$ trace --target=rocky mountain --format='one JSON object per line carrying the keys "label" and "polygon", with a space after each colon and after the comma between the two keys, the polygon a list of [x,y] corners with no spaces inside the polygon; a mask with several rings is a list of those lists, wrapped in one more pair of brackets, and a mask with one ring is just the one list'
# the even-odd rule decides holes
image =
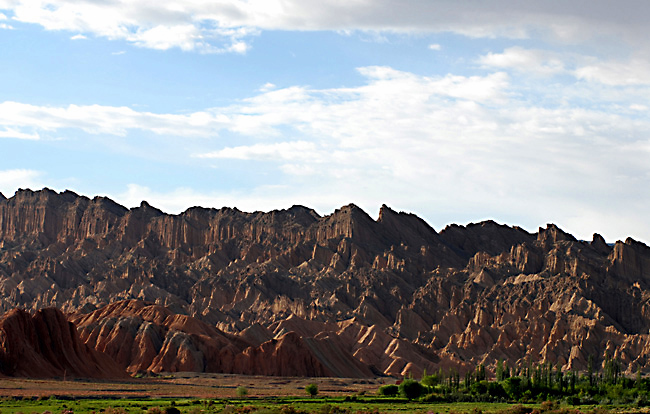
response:
{"label": "rocky mountain", "polygon": [[382,206],[377,221],[352,204],[323,217],[307,207],[295,206],[287,210],[247,213],[232,208],[212,209],[194,207],[178,215],[168,215],[144,202],[137,208],[127,209],[104,197],[87,198],[70,192],[43,191],[20,190],[11,198],[0,197],[0,303],[1,309],[58,307],[68,313],[86,344],[113,357],[128,372],[186,370],[284,375],[326,375],[364,377],[382,374],[395,375],[455,367],[463,371],[481,363],[491,366],[500,358],[512,365],[549,361],[568,369],[585,369],[590,356],[599,365],[607,356],[618,358],[626,371],[650,370],[650,247],[631,239],[610,246],[596,233],[591,241],[580,241],[551,224],[534,234],[490,221],[464,226],[452,225],[438,232],[416,216]]}
{"label": "rocky mountain", "polygon": [[0,318],[0,373],[11,376],[72,378],[70,377],[98,378],[128,378],[127,373],[115,365],[111,358],[87,345],[81,341],[75,327],[58,309],[47,308],[37,311],[32,315],[22,310],[13,310]]}

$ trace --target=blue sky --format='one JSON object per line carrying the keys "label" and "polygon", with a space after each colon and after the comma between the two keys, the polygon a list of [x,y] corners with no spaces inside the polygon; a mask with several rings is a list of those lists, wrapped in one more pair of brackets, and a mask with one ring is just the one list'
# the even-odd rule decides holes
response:
{"label": "blue sky", "polygon": [[87,196],[106,195],[131,208],[145,200],[167,212],[175,214],[195,205],[266,211],[302,203],[326,215],[344,204],[355,203],[375,217],[381,204],[420,215],[439,231],[446,225],[491,219],[535,231],[550,221],[583,239],[598,231],[610,242],[628,237],[650,242],[650,117],[650,48],[647,44],[650,5],[643,1],[491,1],[388,1],[232,0],[228,1],[0,0],[0,192],[9,197],[19,188],[71,190]]}

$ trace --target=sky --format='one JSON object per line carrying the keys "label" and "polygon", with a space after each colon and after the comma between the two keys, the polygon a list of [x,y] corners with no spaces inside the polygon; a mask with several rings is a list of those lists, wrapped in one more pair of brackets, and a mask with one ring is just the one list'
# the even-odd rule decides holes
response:
{"label": "sky", "polygon": [[450,223],[465,224],[489,219],[533,232],[551,222],[579,238],[589,240],[596,231],[609,242],[631,238],[650,243],[650,33],[650,1],[422,0],[157,0],[0,0],[0,192],[10,198],[18,188],[70,190],[89,197],[105,195],[130,208],[144,200],[168,213],[177,214],[192,206],[237,208],[244,211],[269,211],[303,204],[324,215],[352,202],[376,218],[381,205],[417,214],[439,231]]}

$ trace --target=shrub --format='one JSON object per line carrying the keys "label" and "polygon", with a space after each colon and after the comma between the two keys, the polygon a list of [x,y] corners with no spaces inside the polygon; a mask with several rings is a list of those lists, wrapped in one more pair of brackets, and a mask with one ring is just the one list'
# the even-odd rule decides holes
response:
{"label": "shrub", "polygon": [[[106,408],[104,412],[106,414],[128,414],[126,410],[124,408],[112,407],[110,407],[110,406]],[[72,410],[69,410],[70,413],[72,413]],[[61,413],[64,414],[64,412]]]}
{"label": "shrub", "polygon": [[306,411],[302,410],[297,410],[294,406],[290,405],[285,405],[280,408],[281,414],[308,414]]}
{"label": "shrub", "polygon": [[415,399],[419,397],[424,394],[425,390],[424,386],[417,381],[412,379],[406,379],[400,384],[398,388],[401,395],[409,399],[410,400]]}
{"label": "shrub", "polygon": [[236,390],[237,396],[238,397],[242,398],[247,396],[248,394],[248,390],[247,388],[243,386],[239,386]]}
{"label": "shrub", "polygon": [[540,407],[542,412],[551,411],[556,410],[559,406],[557,402],[552,400],[548,400],[543,402],[542,402]]}
{"label": "shrub", "polygon": [[180,410],[177,408],[173,406],[169,406],[171,407],[166,407],[164,411],[165,411],[165,414],[180,414]]}
{"label": "shrub", "polygon": [[329,404],[323,404],[320,408],[318,412],[320,414],[350,414],[350,411],[345,408],[336,406]]}
{"label": "shrub", "polygon": [[508,397],[508,395],[501,384],[497,382],[489,382],[487,385],[487,392],[491,397],[496,398],[504,399]]}
{"label": "shrub", "polygon": [[379,387],[378,391],[379,395],[386,396],[396,396],[399,392],[399,387],[396,385],[391,384],[387,385],[384,385]]}
{"label": "shrub", "polygon": [[316,384],[312,383],[310,384],[309,384],[305,387],[305,391],[306,391],[308,395],[312,396],[312,397],[317,395],[318,393],[318,388]]}
{"label": "shrub", "polygon": [[421,380],[421,384],[431,387],[432,387],[440,383],[440,379],[438,375],[430,375],[428,376],[424,376]]}
{"label": "shrub", "polygon": [[529,407],[526,407],[520,404],[519,404],[512,407],[508,410],[508,414],[527,414],[532,413],[533,409]]}
{"label": "shrub", "polygon": [[163,414],[163,410],[159,407],[157,406],[153,406],[155,407],[150,407],[147,411],[148,414]]}
{"label": "shrub", "polygon": [[443,395],[436,393],[431,393],[424,396],[420,399],[420,401],[428,403],[444,402],[446,399]]}

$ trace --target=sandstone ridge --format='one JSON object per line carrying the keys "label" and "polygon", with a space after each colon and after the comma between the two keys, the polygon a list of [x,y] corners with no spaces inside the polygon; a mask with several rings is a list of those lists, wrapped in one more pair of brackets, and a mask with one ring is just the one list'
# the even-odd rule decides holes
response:
{"label": "sandstone ridge", "polygon": [[[43,191],[20,190],[11,198],[0,197],[0,304],[5,312],[16,307],[35,309],[54,306],[72,314],[84,342],[110,355],[128,372],[188,370],[243,373],[353,376],[394,375],[453,367],[464,370],[482,362],[490,368],[500,358],[511,364],[548,361],[568,369],[585,369],[589,356],[601,364],[607,355],[619,359],[627,371],[650,370],[650,247],[631,239],[609,245],[596,233],[591,241],[580,241],[551,223],[535,233],[489,221],[461,226],[453,224],[438,232],[417,216],[383,206],[376,221],[352,203],[324,217],[301,205],[278,211],[246,213],[233,208],[209,209],[194,207],[178,215],[168,215],[144,202],[130,210],[104,197],[87,198],[70,192]],[[296,364],[282,371],[288,362]]]}
{"label": "sandstone ridge", "polygon": [[53,308],[47,308],[37,311],[32,315],[20,309],[13,310],[0,318],[0,372],[5,375],[13,376],[70,378],[74,377],[91,378],[124,378],[129,377],[125,371],[116,367],[110,357],[92,348],[81,341],[74,325],[66,320],[65,316],[58,310]]}

